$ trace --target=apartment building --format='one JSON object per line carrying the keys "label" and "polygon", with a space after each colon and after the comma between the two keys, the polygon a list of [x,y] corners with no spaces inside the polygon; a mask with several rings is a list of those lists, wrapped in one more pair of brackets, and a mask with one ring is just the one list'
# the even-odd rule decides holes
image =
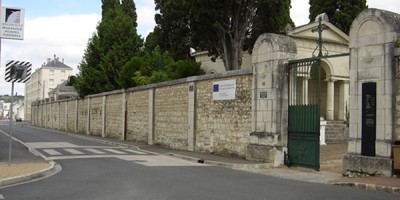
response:
{"label": "apartment building", "polygon": [[24,119],[31,121],[31,103],[34,101],[49,98],[48,94],[51,90],[55,89],[58,85],[67,80],[72,74],[73,69],[65,64],[64,65],[64,60],[60,60],[55,54],[53,59],[49,58],[47,60],[40,68],[36,69],[34,73],[33,72],[29,81],[25,83],[25,114]]}

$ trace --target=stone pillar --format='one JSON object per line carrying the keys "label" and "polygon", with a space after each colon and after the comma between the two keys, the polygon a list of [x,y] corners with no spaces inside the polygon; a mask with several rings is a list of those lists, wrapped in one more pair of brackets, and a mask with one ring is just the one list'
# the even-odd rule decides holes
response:
{"label": "stone pillar", "polygon": [[331,121],[334,120],[334,98],[335,94],[334,93],[335,89],[335,85],[334,84],[335,80],[329,79],[327,81],[327,96],[326,119],[327,121]]}
{"label": "stone pillar", "polygon": [[74,129],[75,133],[78,133],[78,119],[79,113],[78,108],[79,100],[77,100],[79,99],[75,100],[75,110],[74,125]]}
{"label": "stone pillar", "polygon": [[340,89],[339,106],[338,110],[339,110],[338,116],[338,120],[344,120],[344,121],[348,120],[347,118],[347,114],[349,111],[348,101],[349,95],[349,81],[347,80],[343,80],[342,82],[341,80]]}
{"label": "stone pillar", "polygon": [[102,130],[102,136],[103,138],[106,137],[106,105],[107,97],[105,94],[102,98],[102,126],[101,124]]}
{"label": "stone pillar", "polygon": [[188,150],[190,151],[194,151],[195,149],[195,141],[196,137],[195,132],[196,128],[195,119],[195,109],[196,103],[195,105],[196,97],[196,86],[195,82],[189,82],[189,92],[188,97],[189,95],[188,106]]}
{"label": "stone pillar", "polygon": [[250,135],[250,143],[247,149],[247,159],[271,162],[276,166],[283,164],[283,149],[286,145],[287,141],[288,103],[288,96],[287,65],[289,59],[294,59],[297,52],[296,46],[293,39],[286,36],[274,34],[262,34],[255,43],[253,50],[252,63],[253,61],[253,92],[252,125],[253,129]]}
{"label": "stone pillar", "polygon": [[57,121],[58,119],[57,124],[57,129],[60,130],[61,124],[60,115],[61,117],[61,110],[60,106],[61,104],[58,100],[57,104],[58,108],[57,106],[57,113],[58,111],[57,116]]}
{"label": "stone pillar", "polygon": [[65,126],[64,130],[67,131],[68,131],[68,101],[66,101],[65,106],[65,114],[64,112],[65,117],[64,120],[65,118],[64,126]]}
{"label": "stone pillar", "polygon": [[89,135],[90,135],[90,116],[91,100],[89,96],[87,99],[87,114],[86,129],[86,134]]}
{"label": "stone pillar", "polygon": [[[391,176],[392,172],[392,144],[396,142],[393,137],[395,126],[394,122],[398,121],[400,117],[395,115],[396,110],[395,95],[395,68],[394,60],[395,54],[395,42],[400,34],[400,15],[395,13],[376,9],[366,9],[357,16],[352,24],[350,32],[350,50],[351,54],[350,61],[350,127],[348,145],[348,152],[343,158],[343,169],[348,172],[358,172],[379,175]],[[369,94],[369,86],[374,89],[376,94]],[[366,110],[373,110],[373,114],[367,113]]]}
{"label": "stone pillar", "polygon": [[153,145],[154,143],[154,116],[155,94],[155,90],[156,89],[153,88],[149,89],[149,97],[148,114],[148,143],[149,145]]}
{"label": "stone pillar", "polygon": [[122,107],[121,120],[122,118],[121,122],[122,132],[121,136],[121,140],[125,140],[126,138],[126,133],[127,135],[126,130],[127,132],[126,128],[127,112],[127,106],[126,91],[124,91],[122,95],[121,104],[122,102]]}

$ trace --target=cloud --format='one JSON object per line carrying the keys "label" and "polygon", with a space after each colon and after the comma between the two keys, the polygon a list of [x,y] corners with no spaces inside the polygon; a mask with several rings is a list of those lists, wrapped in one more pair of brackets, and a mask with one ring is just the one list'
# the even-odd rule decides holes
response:
{"label": "cloud", "polygon": [[291,18],[295,24],[295,26],[299,26],[310,23],[309,22],[308,16],[309,12],[309,1],[307,0],[293,0],[291,1],[291,5],[290,14]]}
{"label": "cloud", "polygon": [[138,34],[142,35],[142,37],[146,38],[149,33],[153,31],[155,24],[155,22],[154,17],[156,13],[154,3],[151,1],[147,1],[146,3],[138,2],[137,8],[136,12],[138,17],[137,21],[138,25]]}
{"label": "cloud", "polygon": [[[47,58],[51,58],[55,55],[61,59],[64,59],[64,63],[73,68],[75,73],[77,73],[77,66],[80,62],[84,53],[88,40],[96,30],[96,26],[101,18],[102,17],[96,14],[88,14],[84,15],[66,15],[51,17],[43,17],[25,20],[24,40],[2,40],[1,59],[2,63],[0,79],[0,94],[9,94],[11,90],[9,88],[4,82],[4,65],[7,60],[18,60],[31,62],[33,69],[37,69],[45,62]],[[23,84],[16,84],[16,90],[19,94],[23,93]]]}

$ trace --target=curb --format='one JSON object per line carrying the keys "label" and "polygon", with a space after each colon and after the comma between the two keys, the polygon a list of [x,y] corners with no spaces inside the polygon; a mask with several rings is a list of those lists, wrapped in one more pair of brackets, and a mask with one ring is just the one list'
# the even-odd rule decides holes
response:
{"label": "curb", "polygon": [[400,194],[400,187],[393,187],[370,184],[360,183],[354,182],[356,183],[340,182],[336,182],[338,183],[333,183],[333,185],[343,186],[354,187],[358,188],[363,189],[374,191],[378,191],[391,193],[396,194]]}
{"label": "curb", "polygon": [[215,166],[219,166],[227,168],[229,168],[237,170],[253,170],[260,169],[271,168],[273,165],[270,163],[250,164],[229,163],[214,161],[206,160],[194,157],[179,154],[171,153],[167,153],[164,155],[167,155],[185,160],[191,161],[199,163],[211,165]]}
{"label": "curb", "polygon": [[9,186],[25,183],[34,180],[39,180],[39,179],[53,175],[61,171],[62,167],[58,164],[52,161],[49,162],[50,166],[50,167],[47,168],[36,172],[24,175],[14,177],[3,179],[0,180],[0,188],[3,188]]}

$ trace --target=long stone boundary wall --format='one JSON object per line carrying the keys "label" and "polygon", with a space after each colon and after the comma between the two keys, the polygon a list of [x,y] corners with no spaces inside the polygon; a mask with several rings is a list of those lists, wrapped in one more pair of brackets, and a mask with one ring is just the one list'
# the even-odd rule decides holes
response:
{"label": "long stone boundary wall", "polygon": [[[252,70],[246,70],[230,71],[225,73],[186,78],[173,81],[92,95],[87,96],[83,99],[54,101],[54,102],[39,101],[32,103],[32,124],[36,126],[83,134],[114,138],[160,145],[175,149],[194,151],[241,157],[246,157],[246,149],[249,143],[249,134],[252,130],[251,122],[252,114]],[[225,80],[236,80],[236,92],[234,100],[213,100],[213,83]]]}

